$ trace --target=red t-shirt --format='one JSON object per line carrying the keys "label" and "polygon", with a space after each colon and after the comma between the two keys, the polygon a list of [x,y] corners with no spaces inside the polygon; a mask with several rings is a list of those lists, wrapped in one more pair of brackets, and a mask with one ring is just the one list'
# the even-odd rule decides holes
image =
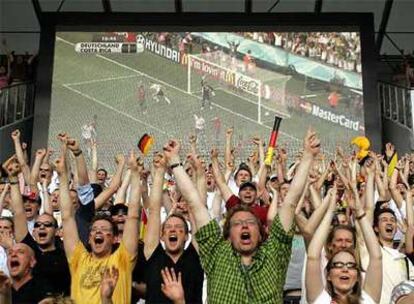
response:
{"label": "red t-shirt", "polygon": [[[250,208],[253,213],[259,218],[262,224],[266,226],[267,222],[267,220],[268,206],[261,206],[256,204],[252,204]],[[226,202],[226,208],[228,212],[231,208],[232,208],[241,204],[242,204],[240,198],[233,194]]]}

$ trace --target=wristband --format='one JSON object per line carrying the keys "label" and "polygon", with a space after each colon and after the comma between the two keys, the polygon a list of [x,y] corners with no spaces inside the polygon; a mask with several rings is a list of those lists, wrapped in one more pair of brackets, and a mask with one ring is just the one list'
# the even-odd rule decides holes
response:
{"label": "wristband", "polygon": [[75,157],[77,157],[82,154],[82,150],[79,150],[71,152],[73,153]]}
{"label": "wristband", "polygon": [[355,217],[357,220],[360,220],[366,216],[366,215],[365,211],[364,213],[360,215]]}
{"label": "wristband", "polygon": [[171,171],[172,170],[177,167],[182,166],[184,165],[180,162],[181,163],[175,163],[171,165],[170,166]]}

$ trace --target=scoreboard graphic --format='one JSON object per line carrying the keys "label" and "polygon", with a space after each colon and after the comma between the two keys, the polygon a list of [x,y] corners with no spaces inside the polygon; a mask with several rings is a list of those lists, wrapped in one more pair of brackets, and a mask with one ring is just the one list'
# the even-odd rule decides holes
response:
{"label": "scoreboard graphic", "polygon": [[89,42],[79,42],[75,44],[75,52],[83,54],[109,54],[113,53],[132,54],[142,53],[144,50],[144,45],[140,40],[139,42],[135,33],[121,32],[114,32],[112,33],[107,33],[100,35],[94,35],[93,41]]}

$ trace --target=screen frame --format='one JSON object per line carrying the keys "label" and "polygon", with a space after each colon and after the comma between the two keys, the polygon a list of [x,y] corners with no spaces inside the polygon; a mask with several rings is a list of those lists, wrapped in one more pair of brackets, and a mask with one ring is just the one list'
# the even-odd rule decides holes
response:
{"label": "screen frame", "polygon": [[321,14],[309,13],[179,13],[110,13],[66,12],[64,13],[43,13],[42,17],[37,80],[32,146],[34,150],[48,145],[48,138],[52,87],[54,52],[56,32],[66,31],[93,32],[116,31],[167,31],[171,32],[180,31],[216,31],[220,32],[231,31],[291,31],[295,32],[332,31],[342,32],[351,31],[356,31],[360,33],[362,72],[364,99],[364,114],[365,134],[370,139],[372,150],[381,151],[382,147],[382,130],[381,107],[377,97],[377,72],[376,63],[377,54],[375,46],[374,17],[372,13],[325,13]]}

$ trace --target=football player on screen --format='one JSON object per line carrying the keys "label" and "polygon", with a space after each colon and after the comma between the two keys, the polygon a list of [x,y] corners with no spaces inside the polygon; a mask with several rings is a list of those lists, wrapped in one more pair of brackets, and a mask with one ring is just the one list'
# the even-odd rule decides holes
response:
{"label": "football player on screen", "polygon": [[212,108],[211,99],[212,96],[215,96],[215,93],[213,88],[206,82],[205,77],[204,75],[201,81],[201,92],[202,98],[201,103],[202,101],[201,110],[203,110],[206,105],[208,105],[211,111]]}
{"label": "football player on screen", "polygon": [[153,93],[152,97],[153,101],[154,99],[158,104],[160,100],[163,99],[167,102],[166,103],[170,105],[171,104],[171,100],[166,96],[161,85],[156,83],[153,83],[150,87]]}
{"label": "football player on screen", "polygon": [[144,114],[148,113],[147,112],[146,95],[145,87],[144,84],[140,81],[138,84],[137,98],[141,113]]}

